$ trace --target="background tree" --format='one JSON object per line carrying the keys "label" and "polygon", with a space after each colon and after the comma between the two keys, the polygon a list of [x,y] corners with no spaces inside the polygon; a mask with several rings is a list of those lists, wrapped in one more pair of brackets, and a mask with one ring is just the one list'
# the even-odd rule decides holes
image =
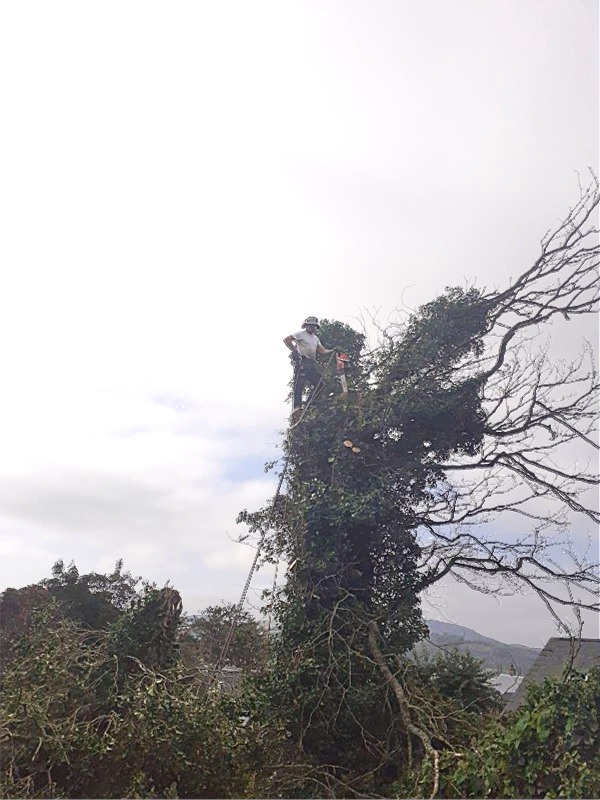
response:
{"label": "background tree", "polygon": [[[140,596],[137,587],[142,579],[132,577],[131,572],[123,572],[123,561],[118,559],[113,570],[110,574],[92,573],[81,575],[73,562],[66,568],[63,560],[59,560],[53,565],[51,578],[44,579],[37,584],[18,589],[8,588],[0,596],[0,664],[4,664],[10,659],[15,641],[29,630],[33,612],[46,606],[53,600],[58,601],[53,605],[54,615],[65,615],[94,629],[104,629],[119,618]],[[151,587],[146,581],[142,586]]]}
{"label": "background tree", "polygon": [[123,560],[117,560],[113,573],[105,574],[93,572],[81,575],[73,562],[66,568],[62,559],[56,562],[52,569],[52,577],[41,581],[40,586],[44,587],[50,595],[58,600],[67,615],[73,619],[86,624],[95,629],[104,628],[114,621],[139,598],[137,587],[141,580],[132,576],[130,572],[123,572]]}
{"label": "background tree", "polygon": [[[197,615],[187,617],[184,621],[180,643],[185,662],[190,666],[235,666],[247,672],[251,672],[263,666],[266,658],[266,632],[263,626],[249,613],[245,611],[238,612],[237,607],[230,602],[222,605],[210,606]],[[230,634],[233,622],[235,626],[223,660],[221,658],[225,644]]]}
{"label": "background tree", "polygon": [[421,685],[429,686],[441,697],[456,701],[463,709],[475,712],[483,712],[499,710],[503,707],[503,700],[498,691],[491,685],[490,681],[494,674],[491,670],[485,669],[482,662],[468,652],[462,652],[456,649],[441,650],[433,656],[425,652],[415,656],[414,675]]}
{"label": "background tree", "polygon": [[[239,712],[222,698],[201,693],[177,658],[158,658],[157,640],[162,641],[164,614],[156,613],[154,626],[148,624],[153,611],[158,611],[155,592],[150,592],[147,603],[142,603],[139,616],[132,610],[104,630],[89,631],[68,617],[53,615],[51,606],[35,614],[28,634],[20,640],[15,657],[3,674],[0,707],[0,797],[116,797],[243,797],[252,776],[253,758],[265,760],[262,744],[239,722]],[[159,592],[163,600],[176,591]]]}
{"label": "background tree", "polygon": [[443,774],[442,797],[525,797],[532,798],[555,797],[585,798],[600,796],[600,669],[596,668],[586,675],[574,672],[566,680],[562,678],[547,679],[542,685],[529,686],[527,700],[523,707],[509,716],[489,721],[459,752],[443,755]]}
{"label": "background tree", "polygon": [[[7,588],[0,596],[0,665],[2,669],[13,659],[15,646],[19,639],[27,634],[31,627],[34,611],[45,607],[51,603],[52,599],[47,590],[38,585],[31,585],[19,589]],[[59,610],[55,609],[55,615],[59,615]]]}
{"label": "background tree", "polygon": [[182,611],[182,602],[178,591],[170,587],[159,589],[148,585],[141,596],[136,599],[128,610],[124,612],[109,628],[110,651],[120,663],[120,668],[130,669],[135,661],[140,662],[152,669],[162,669],[176,664],[179,656],[179,629]]}

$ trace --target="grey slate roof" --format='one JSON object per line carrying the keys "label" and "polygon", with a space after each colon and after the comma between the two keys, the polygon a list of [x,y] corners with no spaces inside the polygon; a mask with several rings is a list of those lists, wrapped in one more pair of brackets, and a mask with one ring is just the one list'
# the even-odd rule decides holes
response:
{"label": "grey slate roof", "polygon": [[[568,638],[553,637],[548,641],[516,691],[508,700],[505,707],[505,711],[511,711],[516,709],[526,700],[527,687],[532,683],[542,683],[547,677],[560,677],[571,658],[573,650],[572,640]],[[575,641],[575,657],[573,663],[573,668],[580,671],[587,672],[595,666],[600,666],[600,639],[583,638]]]}

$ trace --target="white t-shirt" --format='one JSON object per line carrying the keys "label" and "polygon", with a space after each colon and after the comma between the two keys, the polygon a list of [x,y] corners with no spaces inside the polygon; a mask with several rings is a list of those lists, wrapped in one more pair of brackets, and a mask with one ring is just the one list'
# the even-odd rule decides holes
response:
{"label": "white t-shirt", "polygon": [[318,345],[321,344],[319,339],[316,334],[310,333],[304,329],[291,335],[296,340],[298,352],[303,356],[313,359],[316,359]]}

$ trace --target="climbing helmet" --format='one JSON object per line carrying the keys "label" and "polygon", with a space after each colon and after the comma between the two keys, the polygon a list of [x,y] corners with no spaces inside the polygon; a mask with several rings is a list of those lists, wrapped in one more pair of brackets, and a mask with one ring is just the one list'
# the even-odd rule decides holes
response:
{"label": "climbing helmet", "polygon": [[318,330],[320,327],[319,322],[317,317],[313,316],[308,316],[304,321],[301,328],[305,328],[309,325],[314,325]]}

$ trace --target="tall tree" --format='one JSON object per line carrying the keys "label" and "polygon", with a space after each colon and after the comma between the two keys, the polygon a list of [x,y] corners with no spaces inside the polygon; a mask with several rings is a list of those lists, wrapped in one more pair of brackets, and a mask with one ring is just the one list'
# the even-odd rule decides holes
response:
{"label": "tall tree", "polygon": [[[564,524],[565,508],[598,521],[598,511],[585,503],[585,489],[597,484],[597,475],[557,462],[566,446],[577,440],[592,445],[598,384],[592,360],[578,357],[569,365],[550,363],[544,352],[533,352],[532,336],[543,324],[597,311],[598,232],[593,217],[599,198],[595,179],[556,231],[544,236],[540,258],[504,291],[452,288],[414,314],[403,327],[385,330],[380,346],[363,354],[364,337],[341,322],[323,322],[322,339],[345,348],[353,355],[355,395],[341,396],[329,371],[322,387],[284,443],[287,491],[262,511],[239,515],[265,542],[266,559],[285,554],[291,568],[275,603],[279,629],[268,693],[280,709],[287,707],[290,727],[302,748],[337,780],[356,780],[357,763],[371,776],[400,770],[411,761],[414,745],[433,760],[436,790],[438,754],[407,698],[390,657],[407,649],[424,634],[418,595],[449,573],[478,590],[490,591],[484,579],[502,579],[534,589],[562,625],[561,608],[598,610],[596,567],[577,558],[574,567],[555,559],[543,530]],[[512,541],[483,526],[515,513],[529,526]]]}

